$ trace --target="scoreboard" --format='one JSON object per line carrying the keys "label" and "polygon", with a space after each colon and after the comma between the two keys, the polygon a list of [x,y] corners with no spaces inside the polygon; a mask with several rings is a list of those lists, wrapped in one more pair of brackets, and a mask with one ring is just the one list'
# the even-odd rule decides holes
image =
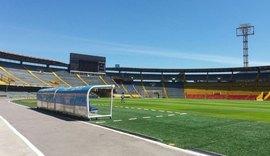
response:
{"label": "scoreboard", "polygon": [[92,72],[105,73],[106,71],[106,59],[105,57],[89,55],[74,53],[70,53],[70,65],[69,67],[70,71],[75,71]]}

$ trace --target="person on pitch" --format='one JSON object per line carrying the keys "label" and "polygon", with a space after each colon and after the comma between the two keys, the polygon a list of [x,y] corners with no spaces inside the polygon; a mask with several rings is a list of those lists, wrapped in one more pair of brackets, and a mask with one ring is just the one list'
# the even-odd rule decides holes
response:
{"label": "person on pitch", "polygon": [[121,97],[121,103],[125,103],[125,96],[124,92],[122,92]]}

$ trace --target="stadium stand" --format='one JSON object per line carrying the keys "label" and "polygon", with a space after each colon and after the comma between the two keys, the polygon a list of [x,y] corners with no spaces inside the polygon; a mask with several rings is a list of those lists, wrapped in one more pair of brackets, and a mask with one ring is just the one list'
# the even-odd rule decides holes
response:
{"label": "stadium stand", "polygon": [[52,73],[45,70],[41,68],[36,68],[31,66],[27,66],[27,68],[31,70],[32,72],[33,73],[40,79],[44,81],[51,86],[65,86],[65,84],[57,79]]}
{"label": "stadium stand", "polygon": [[77,73],[75,74],[80,77],[84,82],[82,83],[86,84],[91,85],[89,84],[93,84],[95,83],[91,81],[90,75],[85,74],[87,75],[83,74]]}
{"label": "stadium stand", "polygon": [[113,84],[117,87],[119,87],[119,85],[112,79],[108,76],[104,76],[104,80],[109,84]]}
{"label": "stadium stand", "polygon": [[56,87],[71,87],[89,85],[94,85],[115,84],[115,88],[114,92],[116,96],[121,94],[123,92],[130,97],[157,97],[157,96],[165,98],[184,98],[227,99],[235,99],[254,100],[259,99],[266,100],[270,100],[270,66],[263,66],[243,68],[218,68],[196,69],[166,69],[144,68],[128,68],[124,67],[110,68],[106,68],[106,73],[89,73],[81,71],[69,71],[69,65],[61,62],[8,53],[0,51],[0,87],[1,91],[5,91],[34,92],[41,88]]}
{"label": "stadium stand", "polygon": [[[265,95],[263,96],[263,100],[269,100],[270,96],[270,92],[267,93],[262,95]],[[262,91],[262,93],[263,93],[263,92]]]}
{"label": "stadium stand", "polygon": [[[102,80],[99,79],[99,76],[93,75],[80,75],[80,73],[70,73],[67,69],[55,68],[50,68],[49,66],[50,64],[55,65],[60,65],[66,67],[66,64],[60,62],[56,62],[52,63],[52,60],[46,60],[13,54],[11,58],[10,53],[0,52],[0,56],[3,56],[4,59],[8,59],[4,56],[6,56],[6,54],[11,61],[3,60],[5,61],[0,61],[0,73],[1,77],[0,84],[4,85],[25,86],[42,88],[47,87],[64,87],[79,86],[88,85],[89,83],[96,84],[103,84]],[[22,63],[25,60],[31,60],[31,65]],[[43,64],[38,64],[40,60],[42,63],[46,64],[46,68]]]}
{"label": "stadium stand", "polygon": [[122,88],[124,91],[126,95],[130,95],[130,93],[126,87],[122,82],[121,84]]}
{"label": "stadium stand", "polygon": [[[126,78],[131,77],[135,80],[133,83],[135,87],[143,95],[147,94],[143,92],[145,92],[153,90],[162,91],[161,93],[164,97],[165,88],[167,92],[168,97],[178,97],[206,99],[232,99],[255,100],[262,91],[266,94],[269,92],[270,88],[269,79],[270,75],[269,66],[259,66],[261,67],[237,68],[231,68],[187,69],[164,69],[130,68],[107,68],[107,75],[114,77],[122,78],[124,85]],[[269,99],[268,95],[266,99]],[[144,87],[146,91],[144,91]]]}
{"label": "stadium stand", "polygon": [[80,81],[84,84],[82,85],[88,85],[93,84],[98,85],[102,85],[105,83],[100,80],[99,76],[95,75],[86,74],[82,73],[76,73],[76,75],[80,77],[83,81]]}
{"label": "stadium stand", "polygon": [[61,70],[57,70],[59,71],[55,71],[56,74],[67,83],[71,85],[72,86],[83,86],[86,85],[82,82],[80,80],[75,74],[67,72],[68,71]]}
{"label": "stadium stand", "polygon": [[83,79],[81,75],[77,73],[76,75],[85,85],[89,85],[89,83],[88,83]]}
{"label": "stadium stand", "polygon": [[47,87],[52,87],[52,85],[51,85],[40,78],[34,73],[30,70],[24,65],[22,65],[29,74],[43,85]]}
{"label": "stadium stand", "polygon": [[7,74],[11,76],[16,80],[17,80],[16,82],[22,85],[33,86],[44,86],[44,84],[43,84],[31,75],[24,69],[22,65],[18,64],[9,63],[1,62],[0,61],[0,65],[5,69],[2,71],[6,71]]}
{"label": "stadium stand", "polygon": [[51,72],[59,81],[57,82],[63,82],[61,83],[65,84],[66,87],[71,87],[71,85],[69,84],[60,77],[58,76],[56,72],[54,72],[51,68]]}
{"label": "stadium stand", "polygon": [[110,78],[109,76],[105,76],[111,79],[114,84],[116,84],[115,93],[116,94],[120,94],[116,96],[120,96],[123,92],[126,94],[127,94],[125,90],[122,85],[122,81],[118,79],[114,79],[113,77]]}
{"label": "stadium stand", "polygon": [[145,82],[143,83],[145,88],[147,92],[147,95],[150,97],[154,96],[149,94],[153,94],[157,97],[164,97],[165,99],[164,89],[163,91],[162,83],[160,82]]}
{"label": "stadium stand", "polygon": [[255,100],[258,95],[261,92],[258,92],[256,87],[256,83],[252,82],[214,82],[208,83],[204,82],[206,83],[185,83],[185,94],[187,98],[197,98],[218,99],[244,99]]}
{"label": "stadium stand", "polygon": [[180,98],[178,97],[183,98],[184,96],[184,87],[183,83],[173,82],[169,83],[165,83],[166,89],[167,89],[168,97],[175,98]]}
{"label": "stadium stand", "polygon": [[136,93],[135,92],[133,85],[134,84],[124,84],[126,85],[122,84],[124,85],[123,89],[124,87],[127,91],[126,90],[127,94],[130,94],[131,96]]}
{"label": "stadium stand", "polygon": [[105,80],[104,83],[100,78],[100,76],[94,75],[93,76],[89,76],[90,82],[92,82],[92,84],[106,84]]}
{"label": "stadium stand", "polygon": [[104,76],[99,76],[99,79],[104,83],[102,84],[107,85],[108,84],[103,77]]}
{"label": "stadium stand", "polygon": [[134,86],[136,89],[138,93],[138,94],[142,95],[147,94],[145,92],[145,88],[144,90],[141,82],[133,82]]}

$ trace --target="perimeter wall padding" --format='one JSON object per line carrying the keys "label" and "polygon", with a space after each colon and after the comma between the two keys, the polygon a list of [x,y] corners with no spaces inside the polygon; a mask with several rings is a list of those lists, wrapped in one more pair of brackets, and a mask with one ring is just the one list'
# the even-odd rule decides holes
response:
{"label": "perimeter wall padding", "polygon": [[256,97],[263,91],[269,91],[270,89],[270,84],[267,82],[227,82],[207,83],[201,82],[199,83],[185,83],[184,88],[185,97],[187,98],[198,99],[235,99],[252,100],[256,100]]}

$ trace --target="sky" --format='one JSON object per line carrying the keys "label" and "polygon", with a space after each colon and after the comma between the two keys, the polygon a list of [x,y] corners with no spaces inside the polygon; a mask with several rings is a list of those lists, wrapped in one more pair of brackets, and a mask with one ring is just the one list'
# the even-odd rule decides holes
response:
{"label": "sky", "polygon": [[270,22],[269,18],[270,14],[270,0],[196,0],[57,0],[0,0],[0,51],[10,52],[30,56],[60,61],[69,63],[69,52],[101,56],[105,56],[107,60],[107,67],[114,67],[116,63],[123,67],[164,68],[198,68],[243,67],[243,62],[242,41],[242,37],[236,37],[236,28],[243,23],[249,23],[255,27],[255,35],[249,37],[249,66],[270,65],[269,55],[270,45]]}

